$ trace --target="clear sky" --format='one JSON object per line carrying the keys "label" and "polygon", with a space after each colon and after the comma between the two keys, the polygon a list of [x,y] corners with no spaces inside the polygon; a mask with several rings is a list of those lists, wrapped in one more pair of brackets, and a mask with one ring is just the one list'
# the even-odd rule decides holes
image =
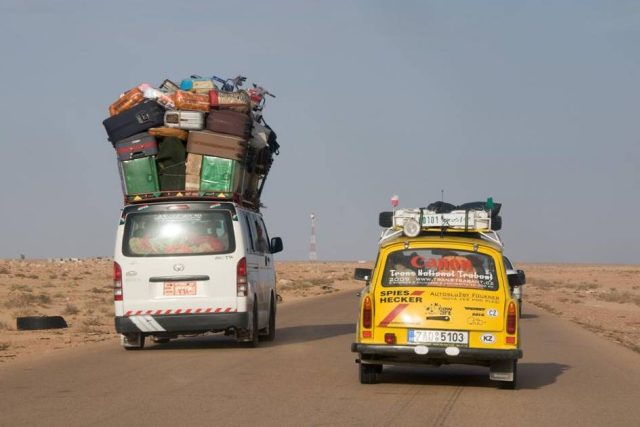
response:
{"label": "clear sky", "polygon": [[157,85],[167,77],[177,81],[191,74],[231,76],[242,74],[278,95],[266,105],[265,118],[278,133],[281,149],[266,183],[263,199],[270,236],[282,236],[285,246],[281,261],[308,258],[311,211],[317,215],[319,260],[374,259],[379,230],[378,212],[390,209],[389,196],[399,194],[401,207],[422,207],[442,196],[453,204],[492,197],[503,204],[503,239],[513,260],[524,262],[640,263],[640,233],[634,219],[640,212],[640,3],[636,1],[175,1],[90,1],[0,0],[0,131],[2,148],[0,178],[5,188],[0,215],[0,258],[111,256],[122,199],[115,155],[101,123],[118,94],[144,81]]}

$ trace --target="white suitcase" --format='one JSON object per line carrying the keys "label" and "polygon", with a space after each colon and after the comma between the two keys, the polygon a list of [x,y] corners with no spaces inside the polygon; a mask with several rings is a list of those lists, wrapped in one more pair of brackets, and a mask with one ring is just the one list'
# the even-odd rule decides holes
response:
{"label": "white suitcase", "polygon": [[175,110],[173,111],[166,111],[164,117],[165,126],[187,130],[200,130],[204,129],[205,119],[205,113],[197,111],[183,111]]}

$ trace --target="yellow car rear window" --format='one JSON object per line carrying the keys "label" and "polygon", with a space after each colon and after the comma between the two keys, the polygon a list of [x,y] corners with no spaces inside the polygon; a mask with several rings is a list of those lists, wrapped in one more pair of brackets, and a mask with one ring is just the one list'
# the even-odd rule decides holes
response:
{"label": "yellow car rear window", "polygon": [[413,249],[411,250],[402,250],[390,253],[387,257],[382,280],[383,286],[402,287],[414,287],[418,286],[431,287],[462,288],[486,290],[498,290],[498,283],[494,259],[490,256],[482,253],[445,249]]}

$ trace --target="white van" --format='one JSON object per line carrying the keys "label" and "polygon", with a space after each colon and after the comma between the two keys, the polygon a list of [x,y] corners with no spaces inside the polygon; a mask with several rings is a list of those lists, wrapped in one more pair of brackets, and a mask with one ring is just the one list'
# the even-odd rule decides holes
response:
{"label": "white van", "polygon": [[166,342],[180,335],[213,332],[223,332],[255,347],[259,339],[273,340],[275,336],[276,302],[276,282],[273,254],[282,251],[282,240],[277,237],[269,239],[261,214],[231,202],[201,201],[157,202],[124,206],[117,232],[114,262],[114,294],[116,331],[121,334],[123,348],[128,349],[142,349],[146,337],[152,336],[156,342]]}

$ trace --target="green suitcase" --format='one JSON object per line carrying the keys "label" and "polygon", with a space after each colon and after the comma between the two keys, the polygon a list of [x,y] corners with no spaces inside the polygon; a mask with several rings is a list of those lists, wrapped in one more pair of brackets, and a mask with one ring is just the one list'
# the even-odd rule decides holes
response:
{"label": "green suitcase", "polygon": [[200,191],[209,191],[231,193],[236,192],[240,192],[242,175],[243,168],[239,162],[235,160],[211,156],[202,156]]}
{"label": "green suitcase", "polygon": [[156,165],[156,160],[155,156],[147,156],[140,158],[131,160],[121,161],[120,165],[122,180],[124,187],[125,195],[147,194],[159,192],[159,188],[158,175]]}

